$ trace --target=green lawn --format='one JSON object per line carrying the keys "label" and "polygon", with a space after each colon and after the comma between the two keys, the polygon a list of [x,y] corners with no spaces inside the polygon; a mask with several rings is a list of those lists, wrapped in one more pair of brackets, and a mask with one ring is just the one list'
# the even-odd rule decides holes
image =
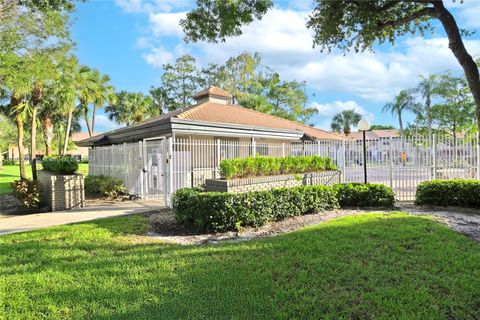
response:
{"label": "green lawn", "polygon": [[7,319],[270,319],[373,319],[478,319],[480,304],[480,245],[426,218],[399,213],[388,214],[379,213],[342,218],[286,235],[260,240],[216,245],[188,246],[169,245],[140,236],[146,230],[146,217],[129,216],[0,237],[0,318]]}
{"label": "green lawn", "polygon": [[[11,193],[10,183],[14,181],[19,179],[19,165],[3,165],[0,169],[0,195],[5,194]],[[80,163],[78,173],[88,174],[88,164]],[[26,167],[27,176],[31,179],[31,168],[29,164]],[[39,170],[42,168],[41,165],[36,166]]]}

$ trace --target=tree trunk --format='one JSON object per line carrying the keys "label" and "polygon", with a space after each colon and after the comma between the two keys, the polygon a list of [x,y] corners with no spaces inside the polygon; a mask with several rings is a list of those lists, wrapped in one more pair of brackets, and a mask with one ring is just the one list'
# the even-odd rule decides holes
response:
{"label": "tree trunk", "polygon": [[449,41],[449,47],[460,64],[463,69],[470,89],[474,98],[476,107],[477,125],[480,129],[480,76],[478,68],[473,58],[467,51],[464,45],[461,35],[454,17],[445,7],[442,1],[432,1],[437,17],[442,24],[447,34]]}
{"label": "tree trunk", "polygon": [[62,155],[64,155],[67,153],[68,149],[68,145],[70,133],[71,126],[73,113],[73,109],[70,109],[69,113],[68,114],[67,127],[66,127],[64,143]]}
{"label": "tree trunk", "polygon": [[50,157],[52,154],[52,142],[54,133],[53,130],[53,126],[51,118],[49,116],[45,116],[42,120],[42,129],[44,138],[45,148],[45,156]]}
{"label": "tree trunk", "polygon": [[15,121],[17,128],[17,145],[19,153],[19,159],[20,179],[27,179],[26,173],[25,162],[25,150],[23,142],[24,140],[24,127],[22,115],[22,111],[17,109],[21,101],[21,100],[12,95],[11,100],[11,105],[12,109],[16,109],[15,114]]}
{"label": "tree trunk", "polygon": [[31,135],[30,140],[31,144],[30,148],[30,161],[31,165],[32,177],[33,180],[37,180],[36,159],[36,128],[37,114],[38,106],[32,106],[32,113],[31,118],[32,116],[31,129]]}
{"label": "tree trunk", "polygon": [[32,113],[31,118],[32,116],[31,123],[31,144],[30,155],[31,161],[32,179],[37,181],[36,158],[36,147],[37,117],[37,113],[42,96],[42,89],[41,85],[35,85],[32,94]]}
{"label": "tree trunk", "polygon": [[426,100],[426,105],[425,107],[427,118],[428,137],[431,141],[432,137],[432,124],[431,105],[431,99],[430,95],[427,95]]}
{"label": "tree trunk", "polygon": [[84,115],[84,119],[86,124],[88,133],[89,133],[89,137],[92,137],[92,130],[90,126],[90,122],[89,118],[88,111],[85,111]]}
{"label": "tree trunk", "polygon": [[[90,135],[91,138],[93,134],[94,136],[95,134],[95,126],[96,110],[96,106],[94,103],[92,113],[92,120],[91,125],[92,135]],[[160,113],[161,115],[161,112]]]}
{"label": "tree trunk", "polygon": [[404,138],[403,123],[402,119],[401,112],[396,113],[398,114],[399,124],[400,131],[400,135],[402,150],[404,149]]}

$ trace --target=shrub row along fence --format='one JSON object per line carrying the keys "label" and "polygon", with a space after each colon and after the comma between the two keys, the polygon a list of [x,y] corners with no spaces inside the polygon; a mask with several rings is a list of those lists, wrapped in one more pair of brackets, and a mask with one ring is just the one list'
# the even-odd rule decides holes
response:
{"label": "shrub row along fence", "polygon": [[[177,137],[108,146],[91,149],[89,166],[91,174],[112,176],[123,180],[129,194],[134,194],[144,198],[170,200],[174,191],[186,187],[195,187],[203,185],[207,179],[220,179],[220,164],[222,160],[263,156],[282,158],[287,157],[317,156],[331,158],[341,173],[342,182],[363,182],[363,152],[362,141],[353,140],[343,141],[336,141],[268,142],[243,140],[237,141],[221,139],[181,138]],[[477,136],[467,136],[455,139],[447,136],[435,136],[431,138],[419,136],[402,139],[391,137],[368,139],[367,146],[368,182],[387,185],[393,189],[398,200],[414,200],[417,187],[421,182],[439,179],[480,179],[480,152]]]}
{"label": "shrub row along fence", "polygon": [[415,204],[420,205],[449,206],[456,206],[465,207],[480,208],[480,181],[470,180],[436,180],[432,181],[427,181],[420,184],[417,189]]}
{"label": "shrub row along fence", "polygon": [[194,224],[199,231],[216,231],[236,230],[246,226],[258,227],[270,221],[278,221],[289,217],[296,216],[344,207],[358,206],[367,207],[374,207],[378,206],[387,207],[393,206],[395,200],[393,191],[387,186],[375,184],[359,184],[340,184],[333,186],[310,186],[276,189],[244,193],[206,192],[193,188],[186,188],[177,191],[174,196],[174,204],[177,221],[181,223]]}

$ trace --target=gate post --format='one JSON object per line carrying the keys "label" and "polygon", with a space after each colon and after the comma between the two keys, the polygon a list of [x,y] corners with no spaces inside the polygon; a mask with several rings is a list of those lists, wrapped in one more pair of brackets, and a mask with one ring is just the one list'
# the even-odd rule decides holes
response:
{"label": "gate post", "polygon": [[285,143],[282,143],[282,158],[285,157]]}
{"label": "gate post", "polygon": [[389,144],[389,177],[390,187],[393,191],[393,153],[393,140],[391,136],[390,135]]}
{"label": "gate post", "polygon": [[343,153],[342,170],[342,181],[344,184],[346,177],[346,165],[347,157],[346,142],[344,139],[342,142]]}
{"label": "gate post", "polygon": [[436,146],[436,136],[434,133],[432,136],[432,160],[433,172],[432,177],[434,181],[437,177],[437,171]]}
{"label": "gate post", "polygon": [[221,159],[221,144],[220,139],[217,139],[216,142],[216,160],[214,174],[214,178],[219,178],[219,170]]}
{"label": "gate post", "polygon": [[167,205],[171,208],[173,208],[172,198],[173,192],[173,163],[174,159],[173,146],[173,138],[169,137],[167,141],[168,141],[167,163],[167,168],[168,180],[167,178],[168,183],[166,195],[167,200],[166,198]]}
{"label": "gate post", "polygon": [[146,182],[145,175],[146,174],[144,170],[146,166],[145,167],[146,149],[145,150],[144,145],[143,141],[139,141],[139,149],[140,153],[139,155],[141,160],[142,168],[140,169],[140,173],[141,193],[141,198],[144,199],[145,199],[146,196],[145,193],[146,186],[145,185]]}
{"label": "gate post", "polygon": [[127,162],[126,157],[127,159],[126,152],[126,144],[124,141],[123,146],[123,163],[124,179],[124,183],[125,187],[127,183]]}
{"label": "gate post", "polygon": [[253,157],[256,157],[256,140],[253,136],[252,138],[252,149]]}
{"label": "gate post", "polygon": [[479,180],[480,180],[480,131],[477,135],[476,152],[476,158],[477,166],[476,179]]}

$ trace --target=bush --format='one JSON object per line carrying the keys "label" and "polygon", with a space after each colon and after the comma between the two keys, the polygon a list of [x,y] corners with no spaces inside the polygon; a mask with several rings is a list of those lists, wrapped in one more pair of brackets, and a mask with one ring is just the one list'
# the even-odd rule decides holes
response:
{"label": "bush", "polygon": [[63,174],[67,175],[75,173],[78,169],[78,162],[74,158],[68,157],[45,157],[42,161],[42,165],[44,170],[58,174]]}
{"label": "bush", "polygon": [[[259,227],[269,221],[281,220],[290,217],[334,209],[340,206],[392,206],[394,201],[393,192],[390,188],[384,186],[371,184],[363,187],[353,184],[332,186],[305,186],[244,193],[210,192],[203,192],[198,189],[187,188],[178,190],[174,195],[173,201],[176,212],[176,218],[179,223],[193,223],[199,231],[214,231],[237,230],[242,227],[247,226]],[[353,203],[358,198],[359,204]]]}
{"label": "bush", "polygon": [[125,187],[122,180],[110,176],[100,175],[97,176],[93,175],[89,175],[85,177],[84,185],[85,183],[85,193],[88,195],[100,195],[108,197],[116,197],[125,192]]}
{"label": "bush", "polygon": [[480,181],[472,180],[434,180],[432,181],[427,181],[423,182],[417,187],[415,205],[421,205],[453,206],[469,207],[480,208]]}
{"label": "bush", "polygon": [[393,207],[395,200],[395,195],[392,189],[384,185],[378,184],[348,183],[334,185],[336,190],[339,203],[341,207],[376,207],[374,206]]}
{"label": "bush", "polygon": [[220,164],[220,173],[223,179],[242,178],[256,176],[288,174],[294,174],[310,172],[315,172],[329,170],[336,170],[337,168],[331,159],[326,157],[312,156],[295,157],[291,156],[282,158],[278,158],[258,156],[257,157],[239,158],[222,160]]}
{"label": "bush", "polygon": [[39,181],[35,181],[24,179],[20,180],[17,180],[11,183],[11,187],[12,187],[14,195],[18,200],[23,207],[30,208],[38,208],[40,204],[40,186],[38,182]]}

